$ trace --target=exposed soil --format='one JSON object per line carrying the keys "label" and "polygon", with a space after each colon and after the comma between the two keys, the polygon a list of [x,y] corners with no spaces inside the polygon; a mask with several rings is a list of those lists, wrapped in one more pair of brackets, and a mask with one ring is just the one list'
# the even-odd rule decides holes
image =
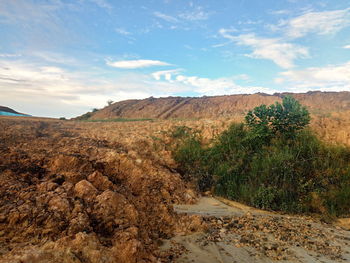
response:
{"label": "exposed soil", "polygon": [[196,205],[179,205],[175,207],[177,212],[181,213],[201,215],[207,224],[207,228],[205,232],[182,236],[177,236],[168,241],[163,245],[164,250],[170,247],[182,247],[178,251],[176,262],[182,263],[199,262],[203,263],[262,262],[341,262],[350,262],[350,232],[334,226],[321,223],[309,217],[291,216],[263,211],[248,207],[235,202],[227,201],[230,207],[217,199],[204,196]]}
{"label": "exposed soil", "polygon": [[0,262],[157,262],[159,257],[156,253],[158,239],[171,237],[175,232],[194,231],[200,226],[201,222],[195,225],[192,217],[180,216],[173,212],[172,205],[176,203],[191,203],[197,198],[192,190],[188,189],[177,173],[171,168],[170,153],[161,149],[154,151],[151,139],[147,136],[156,130],[158,126],[152,126],[110,125],[103,127],[95,125],[24,118],[0,118]]}
{"label": "exposed soil", "polygon": [[[128,100],[115,103],[96,112],[92,113],[90,119],[128,118],[143,118],[166,119],[183,118],[181,119],[202,118],[239,117],[245,115],[246,112],[262,104],[270,105],[277,101],[280,102],[287,93],[279,93],[272,95],[258,93],[250,95],[246,94],[240,95],[235,95],[204,97],[180,97],[152,98],[140,100]],[[314,91],[316,92],[300,93],[291,94],[302,104],[308,107],[312,114],[317,115],[327,115],[331,113],[350,112],[350,92],[324,92]]]}
{"label": "exposed soil", "polygon": [[[297,260],[304,262],[326,262],[350,260],[347,254],[349,238],[348,232],[302,217],[288,217],[257,210],[235,203],[226,206],[217,200],[203,199],[195,206],[198,196],[181,178],[169,150],[165,145],[170,139],[166,132],[174,127],[183,125],[202,130],[204,139],[210,139],[228,126],[230,122],[224,119],[192,121],[159,120],[151,122],[99,123],[64,121],[36,118],[0,117],[0,262],[65,262],[90,262],[233,262],[269,262],[276,259]],[[324,121],[319,131],[328,129],[329,123]],[[348,220],[344,219],[341,226],[348,226]],[[339,126],[334,125],[334,130],[340,131]],[[325,132],[324,139],[331,133]]]}
{"label": "exposed soil", "polygon": [[[270,105],[277,101],[281,102],[282,98],[286,93],[280,93],[272,95],[259,93],[250,95],[238,95],[203,97],[181,97],[151,98],[140,100],[128,100],[115,103],[96,112],[85,115],[89,119],[93,120],[122,118],[143,119],[149,119],[194,120],[198,119],[198,122],[194,121],[190,122],[186,121],[181,122],[197,127],[203,127],[214,126],[220,131],[224,128],[232,121],[242,122],[247,111],[262,104]],[[306,106],[310,112],[312,117],[311,126],[321,137],[329,142],[341,143],[350,145],[350,92],[316,92],[298,93],[292,94],[301,104]],[[219,126],[217,120],[220,120],[221,124]]]}

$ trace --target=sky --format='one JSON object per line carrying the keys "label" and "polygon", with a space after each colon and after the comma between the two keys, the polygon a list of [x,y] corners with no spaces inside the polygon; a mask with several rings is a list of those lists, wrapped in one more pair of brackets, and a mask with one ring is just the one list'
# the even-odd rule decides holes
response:
{"label": "sky", "polygon": [[348,0],[205,0],[198,1],[168,0],[0,0],[0,104],[36,116],[59,117],[74,117],[96,108],[105,108],[108,100],[119,101],[129,99],[140,99],[149,97],[182,96],[209,96],[216,95],[287,92],[306,92],[311,90],[332,91],[350,91],[350,4]]}

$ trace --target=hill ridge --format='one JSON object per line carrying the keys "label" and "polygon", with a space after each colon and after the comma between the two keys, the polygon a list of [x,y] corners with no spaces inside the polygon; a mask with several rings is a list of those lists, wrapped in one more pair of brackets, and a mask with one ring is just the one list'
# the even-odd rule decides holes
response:
{"label": "hill ridge", "polygon": [[8,107],[4,106],[1,106],[0,104],[0,111],[11,113],[17,114],[21,114],[20,113]]}
{"label": "hill ridge", "polygon": [[136,100],[136,99],[117,102],[97,111],[77,117],[76,119],[92,119],[90,120],[121,118],[142,118],[165,119],[172,119],[177,118],[181,119],[200,118],[211,118],[241,116],[251,109],[262,104],[272,104],[277,101],[281,101],[284,96],[291,95],[301,102],[303,105],[307,106],[311,113],[316,114],[328,114],[334,112],[345,112],[350,111],[350,92],[346,91],[340,92],[332,92],[311,91],[304,93],[296,93],[286,92],[270,94],[261,93],[249,94],[241,94],[214,96],[192,97],[186,97],[174,96],[156,98],[152,97]]}

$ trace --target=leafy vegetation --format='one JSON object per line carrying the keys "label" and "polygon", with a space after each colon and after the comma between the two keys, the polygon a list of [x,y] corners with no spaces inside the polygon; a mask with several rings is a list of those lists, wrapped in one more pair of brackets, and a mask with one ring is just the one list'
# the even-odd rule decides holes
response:
{"label": "leafy vegetation", "polygon": [[331,215],[347,215],[350,211],[350,161],[350,149],[343,146],[329,145],[319,140],[310,130],[306,128],[310,120],[308,111],[294,99],[286,96],[281,104],[277,103],[268,107],[264,105],[258,107],[248,113],[245,124],[233,124],[208,145],[204,145],[199,132],[186,127],[177,127],[172,134],[176,141],[173,150],[174,159],[179,163],[179,170],[187,180],[193,180],[197,183],[199,190],[204,191],[212,189],[216,194],[260,208],[297,213],[306,212],[327,213]]}
{"label": "leafy vegetation", "polygon": [[268,107],[264,105],[257,107],[251,111],[249,111],[245,118],[247,124],[250,129],[255,133],[261,136],[269,138],[279,136],[287,137],[291,138],[295,135],[297,131],[304,129],[304,127],[308,125],[310,121],[310,117],[309,113],[306,108],[301,105],[297,100],[290,96],[286,96],[283,100],[282,105],[278,102]]}

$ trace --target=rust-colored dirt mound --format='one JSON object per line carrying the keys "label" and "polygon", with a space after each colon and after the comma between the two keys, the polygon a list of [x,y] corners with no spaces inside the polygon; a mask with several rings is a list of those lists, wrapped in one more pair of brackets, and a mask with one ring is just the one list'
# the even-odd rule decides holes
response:
{"label": "rust-colored dirt mound", "polygon": [[[166,145],[171,138],[164,132],[183,125],[202,131],[203,138],[208,140],[225,130],[232,121],[241,121],[243,116],[232,116],[228,118],[221,118],[201,120],[162,120],[138,122],[88,122],[56,121],[45,119],[4,117],[0,118],[0,262],[40,262],[92,262],[168,262],[174,255],[158,251],[159,239],[171,237],[176,233],[187,233],[202,227],[201,219],[195,216],[188,217],[177,215],[173,209],[173,204],[184,203],[191,203],[197,198],[192,190],[188,189],[175,170],[176,166]],[[347,112],[313,115],[311,126],[322,138],[330,142],[345,143],[350,145],[350,121]]]}
{"label": "rust-colored dirt mound", "polygon": [[[128,100],[115,103],[98,111],[84,116],[90,119],[132,118],[150,118],[159,119],[182,118],[186,119],[195,118],[212,118],[241,116],[251,109],[262,104],[268,105],[281,100],[287,93],[276,94],[272,95],[259,93],[250,95],[241,95],[219,96],[194,98],[188,97],[151,98],[140,100]],[[350,92],[309,92],[291,94],[304,105],[308,107],[312,114],[326,114],[334,112],[350,112]]]}
{"label": "rust-colored dirt mound", "polygon": [[[172,203],[191,203],[196,199],[195,194],[185,186],[179,175],[172,170],[170,154],[164,148],[155,152],[148,135],[160,127],[144,126],[131,128],[126,124],[107,124],[103,127],[86,124],[28,119],[0,118],[0,262],[157,262],[157,241],[161,238],[171,237],[174,232],[192,230],[199,226],[201,222],[179,216],[174,213]],[[192,222],[200,222],[195,226]]]}

